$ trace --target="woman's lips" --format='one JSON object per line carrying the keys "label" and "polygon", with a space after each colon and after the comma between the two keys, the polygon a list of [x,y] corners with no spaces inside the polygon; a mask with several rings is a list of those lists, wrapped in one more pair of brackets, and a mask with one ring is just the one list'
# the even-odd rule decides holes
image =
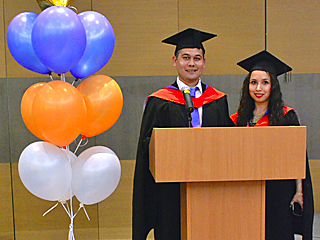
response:
{"label": "woman's lips", "polygon": [[256,92],[255,96],[258,98],[264,97],[262,96],[265,94],[257,94]]}

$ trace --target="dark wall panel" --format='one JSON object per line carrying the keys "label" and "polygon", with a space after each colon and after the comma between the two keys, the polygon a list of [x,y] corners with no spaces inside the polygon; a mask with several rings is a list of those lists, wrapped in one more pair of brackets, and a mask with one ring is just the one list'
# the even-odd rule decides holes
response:
{"label": "dark wall panel", "polygon": [[[88,147],[95,145],[103,145],[111,148],[117,153],[120,159],[135,159],[136,149],[139,134],[144,102],[147,96],[154,91],[175,81],[176,76],[155,77],[114,77],[121,88],[123,93],[124,101],[123,109],[120,117],[113,127],[100,135],[88,139],[89,144],[83,148],[79,149],[78,154]],[[290,106],[296,108],[300,115],[302,124],[308,126],[308,146],[310,158],[320,158],[320,151],[317,147],[320,142],[320,133],[317,126],[320,118],[319,111],[317,111],[318,100],[320,92],[320,74],[292,74],[292,82],[284,83],[282,77],[280,77],[281,86],[285,103]],[[5,80],[0,81],[0,85],[5,93],[0,98],[3,104],[1,125],[2,131],[1,140],[3,144],[0,145],[2,149],[4,162],[9,162],[10,157],[9,152],[8,116],[10,119],[9,127],[10,131],[12,161],[17,162],[22,151],[26,146],[32,142],[39,140],[28,131],[23,122],[20,111],[20,103],[25,90],[35,82],[48,81],[48,78],[26,79],[11,79],[8,82],[9,104],[9,115],[6,111],[6,96],[5,92],[6,84]],[[203,77],[203,81],[228,94],[230,114],[236,111],[238,106],[240,95],[241,86],[245,75],[207,75]],[[71,143],[70,148],[75,149],[76,143]],[[71,78],[67,81],[72,82]]]}
{"label": "dark wall panel", "polygon": [[0,150],[1,154],[0,163],[9,163],[10,161],[10,155],[9,148],[10,150],[9,138],[10,140],[9,132],[8,119],[9,121],[8,106],[7,83],[7,79],[0,79],[0,119],[0,132],[1,130],[0,139]]}

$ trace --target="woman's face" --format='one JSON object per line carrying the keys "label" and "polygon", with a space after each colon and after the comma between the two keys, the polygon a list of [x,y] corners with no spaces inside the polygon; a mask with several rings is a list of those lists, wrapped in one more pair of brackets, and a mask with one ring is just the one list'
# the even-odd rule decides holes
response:
{"label": "woman's face", "polygon": [[269,102],[271,91],[271,78],[268,72],[258,70],[254,70],[251,74],[249,84],[249,91],[250,95],[254,100],[257,103],[262,103]]}

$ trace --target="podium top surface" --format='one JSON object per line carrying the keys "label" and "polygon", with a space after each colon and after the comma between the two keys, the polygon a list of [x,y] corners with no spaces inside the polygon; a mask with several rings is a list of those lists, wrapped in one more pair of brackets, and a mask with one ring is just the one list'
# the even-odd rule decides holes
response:
{"label": "podium top surface", "polygon": [[239,181],[305,178],[306,162],[306,126],[270,126],[268,127],[214,127],[192,128],[154,128],[150,143],[150,169],[157,183],[158,182],[191,182],[214,181]]}

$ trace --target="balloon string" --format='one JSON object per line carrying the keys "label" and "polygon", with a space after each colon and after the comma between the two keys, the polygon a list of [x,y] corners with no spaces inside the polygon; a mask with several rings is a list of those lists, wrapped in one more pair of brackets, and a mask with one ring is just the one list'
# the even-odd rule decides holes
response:
{"label": "balloon string", "polygon": [[75,82],[79,81],[79,78],[75,78],[72,83],[73,86],[75,83]]}
{"label": "balloon string", "polygon": [[[74,152],[75,155],[76,153],[80,146],[81,147],[86,146],[88,143],[88,138],[84,136],[83,135],[77,146]],[[83,140],[86,140],[84,144],[82,146],[81,144]],[[74,141],[75,143],[77,142],[75,141]]]}
{"label": "balloon string", "polygon": [[55,81],[54,80],[51,73],[49,74],[51,81]]}
{"label": "balloon string", "polygon": [[59,202],[57,202],[57,203],[43,214],[43,216],[44,216],[50,212],[51,211],[58,206]]}
{"label": "balloon string", "polygon": [[80,146],[83,140],[81,139],[78,144],[74,152],[75,155]]}
{"label": "balloon string", "polygon": [[[69,229],[68,240],[75,240],[74,233],[74,229],[73,231],[74,227],[73,228],[74,224],[74,217],[77,215],[73,215],[72,204],[72,196],[70,199],[70,209],[68,203],[65,201],[60,201],[61,204],[68,215],[70,219]],[[72,193],[69,194],[72,195]]]}
{"label": "balloon string", "polygon": [[65,79],[65,74],[61,74],[61,81],[65,81],[63,82],[67,81]]}
{"label": "balloon string", "polygon": [[81,203],[80,202],[80,207],[81,205],[86,215],[88,220],[90,221],[90,218],[86,210],[84,205]]}
{"label": "balloon string", "polygon": [[[70,199],[70,209],[66,201],[62,201],[60,202],[64,209],[68,215],[70,219],[69,229],[68,240],[75,240],[73,228],[73,220],[75,216],[74,214],[73,216],[72,203],[72,196]],[[72,193],[69,194],[72,195]]]}
{"label": "balloon string", "polygon": [[70,217],[71,221],[70,226],[69,236],[69,240],[74,240],[73,225],[73,220],[75,216],[74,216],[73,212],[73,208],[72,193],[72,189],[70,186],[70,215],[73,217]]}
{"label": "balloon string", "polygon": [[57,207],[60,202],[66,212],[71,219],[70,211],[69,207],[66,201],[58,201],[57,203],[43,214],[43,216],[47,215],[47,214]]}
{"label": "balloon string", "polygon": [[65,201],[61,202],[66,206],[68,213],[70,213],[70,209],[68,203]]}
{"label": "balloon string", "polygon": [[[67,202],[65,201],[58,201],[56,204],[43,214],[43,216],[44,216],[57,207],[60,202],[62,206],[68,215],[70,219],[69,229],[68,240],[75,240],[74,233],[74,217],[78,214],[73,215],[72,202],[72,196],[70,199],[70,209]],[[78,211],[78,213],[81,208],[85,208],[84,207],[81,203]],[[87,218],[89,218],[87,212],[85,211]],[[72,195],[71,189],[70,191],[70,195]]]}
{"label": "balloon string", "polygon": [[73,228],[73,218],[71,218],[71,221],[69,227],[69,233],[68,240],[75,240]]}
{"label": "balloon string", "polygon": [[61,202],[61,204],[68,215],[70,219],[71,217],[70,210],[68,206],[67,207],[66,209],[65,203],[67,206],[67,203],[65,202]]}
{"label": "balloon string", "polygon": [[[73,162],[73,158],[71,158],[69,154],[70,154],[69,151],[70,151],[69,146],[70,145],[66,146],[67,154],[68,159],[71,164]],[[71,188],[70,186],[70,198],[72,198],[72,196],[71,193],[72,195]]]}
{"label": "balloon string", "polygon": [[85,208],[83,203],[81,203],[80,202],[79,207],[77,211],[74,216],[75,217],[81,209],[82,207],[88,220],[90,221],[90,218]]}
{"label": "balloon string", "polygon": [[88,138],[83,139],[85,138],[81,138],[84,140],[86,140],[84,144],[80,147],[82,147],[88,144]]}
{"label": "balloon string", "polygon": [[[74,233],[74,226],[73,221],[76,214],[74,216],[73,212],[72,199],[73,198],[72,187],[70,187],[70,208],[66,201],[63,202],[62,205],[67,213],[70,219],[69,229],[68,240],[75,240]],[[74,160],[67,154],[68,159],[70,163]],[[69,153],[69,145],[66,146],[67,153]]]}
{"label": "balloon string", "polygon": [[73,9],[74,9],[76,13],[78,12],[77,8],[73,6],[70,6],[69,4],[68,8]]}

